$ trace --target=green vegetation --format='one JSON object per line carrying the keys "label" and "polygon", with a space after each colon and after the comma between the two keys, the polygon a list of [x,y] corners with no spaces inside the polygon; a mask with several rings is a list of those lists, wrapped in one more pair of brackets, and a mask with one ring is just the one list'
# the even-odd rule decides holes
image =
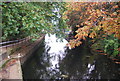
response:
{"label": "green vegetation", "polygon": [[[95,2],[91,3],[83,2],[77,3],[79,2],[72,3],[68,3],[66,6],[66,3],[56,2],[5,2],[0,6],[2,9],[2,41],[6,41],[24,38],[29,36],[36,37],[40,37],[42,33],[43,34],[57,34],[55,35],[61,38],[65,36],[64,33],[66,29],[67,31],[68,25],[70,26],[74,35],[74,36],[73,40],[70,40],[69,45],[71,48],[75,48],[75,47],[80,45],[84,41],[88,42],[89,45],[92,49],[97,50],[99,49],[103,51],[108,54],[108,56],[112,57],[116,57],[119,58],[120,56],[120,27],[119,29],[120,21],[120,10],[119,6],[120,2],[105,2],[97,3]],[[37,39],[33,38],[32,40],[33,42]],[[68,21],[67,23],[66,25],[66,21]]]}
{"label": "green vegetation", "polygon": [[1,67],[0,68],[1,69],[6,67],[6,65],[14,58],[10,58],[12,59],[7,59],[9,60],[5,61],[4,65],[3,63]]}
{"label": "green vegetation", "polygon": [[108,56],[116,57],[117,57],[117,56],[120,52],[118,49],[120,47],[120,43],[119,43],[117,38],[114,38],[112,35],[106,39],[102,40],[104,41],[104,52],[108,54],[110,55]]}
{"label": "green vegetation", "polygon": [[[63,34],[63,30],[66,28],[65,21],[64,21],[59,18],[62,18],[57,16],[58,13],[61,17],[65,9],[64,7],[64,3],[48,2],[3,2],[1,8],[2,6],[2,41],[5,41],[18,39],[23,38],[29,36],[38,37],[42,34],[48,33],[52,33],[59,32],[59,34]],[[52,21],[53,19],[56,20],[58,20],[58,24],[55,24],[58,26],[59,24],[59,29],[61,30],[57,31],[58,27],[55,27],[55,25]],[[55,8],[59,9],[59,11],[55,12],[54,13]]]}

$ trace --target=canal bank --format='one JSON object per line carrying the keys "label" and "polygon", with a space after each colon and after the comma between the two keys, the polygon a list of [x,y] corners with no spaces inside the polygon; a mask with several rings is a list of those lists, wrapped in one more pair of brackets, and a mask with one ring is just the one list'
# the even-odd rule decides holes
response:
{"label": "canal bank", "polygon": [[3,79],[21,79],[19,80],[23,81],[22,67],[21,69],[22,64],[24,64],[24,63],[33,53],[34,51],[35,53],[35,49],[36,51],[39,47],[44,38],[44,34],[43,36],[36,40],[35,42],[27,44],[27,47],[26,45],[22,48],[19,50],[15,52],[11,55],[10,54],[9,59],[7,58],[3,60],[7,61],[9,61],[4,64],[5,65],[4,68],[3,67],[0,71],[0,78]]}
{"label": "canal bank", "polygon": [[81,80],[92,79],[100,79],[100,80],[104,79],[108,80],[113,79],[120,79],[120,69],[118,64],[116,64],[110,60],[107,56],[96,54],[98,53],[93,53],[93,54],[89,51],[89,47],[88,49],[84,44],[80,46],[73,49],[70,49],[66,47],[67,42],[64,38],[62,42],[54,35],[51,35],[50,38],[47,34],[45,37],[45,39],[41,44],[39,48],[32,54],[33,56],[28,59],[22,67],[23,71],[23,75],[24,81],[29,81],[26,79],[61,79],[59,80],[66,79],[77,79]]}

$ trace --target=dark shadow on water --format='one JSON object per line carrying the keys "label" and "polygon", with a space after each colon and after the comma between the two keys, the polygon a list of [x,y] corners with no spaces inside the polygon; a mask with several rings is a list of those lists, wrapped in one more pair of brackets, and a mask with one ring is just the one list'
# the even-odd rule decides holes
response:
{"label": "dark shadow on water", "polygon": [[[33,56],[28,59],[26,63],[22,66],[23,71],[23,75],[24,79],[120,79],[120,65],[115,64],[105,56],[96,54],[91,54],[88,48],[84,46],[84,45],[71,50],[67,49],[69,48],[64,47],[64,51],[55,52],[51,52],[49,51],[53,48],[47,44],[51,42],[49,42],[47,43],[43,41],[43,42],[39,48],[34,54],[33,52]],[[59,47],[55,47],[58,48],[59,50]]]}

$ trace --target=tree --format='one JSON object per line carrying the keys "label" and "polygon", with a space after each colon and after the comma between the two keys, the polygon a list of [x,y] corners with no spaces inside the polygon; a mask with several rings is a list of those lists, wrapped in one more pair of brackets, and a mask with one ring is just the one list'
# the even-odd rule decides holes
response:
{"label": "tree", "polygon": [[[103,51],[109,54],[113,54],[111,55],[114,56],[114,57],[120,53],[117,49],[120,47],[120,45],[118,41],[120,40],[120,6],[120,2],[72,2],[67,5],[68,8],[69,6],[69,9],[66,13],[69,20],[68,24],[74,28],[78,28],[77,31],[72,31],[75,32],[76,32],[75,39],[71,40],[70,41],[69,43],[72,48],[75,48],[75,46],[78,46],[83,43],[82,42],[83,40],[87,40],[92,41],[88,44],[92,43],[91,44],[97,43],[95,42],[100,41],[104,41],[103,49],[101,50],[105,50]],[[112,52],[110,52],[110,49],[112,49]],[[112,41],[112,45],[111,43]]]}
{"label": "tree", "polygon": [[[16,39],[23,38],[28,36],[32,36],[36,37],[41,35],[38,34],[42,34],[58,32],[54,29],[56,29],[53,22],[52,21],[53,17],[56,20],[60,19],[56,14],[60,13],[60,14],[64,12],[64,3],[50,2],[4,2],[1,7],[2,9],[2,41],[14,40]],[[59,23],[63,24],[59,29],[63,30],[65,27],[64,22],[62,21]],[[54,10],[56,7],[56,6],[60,9],[59,12],[54,12]]]}

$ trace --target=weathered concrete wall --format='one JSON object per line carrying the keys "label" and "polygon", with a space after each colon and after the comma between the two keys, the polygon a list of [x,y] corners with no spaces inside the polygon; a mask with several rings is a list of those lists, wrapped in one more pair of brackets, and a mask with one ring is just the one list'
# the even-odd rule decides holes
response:
{"label": "weathered concrete wall", "polygon": [[23,81],[23,78],[22,69],[21,65],[24,64],[24,63],[33,53],[34,52],[38,49],[43,40],[45,36],[43,36],[41,37],[34,42],[24,48],[21,48],[21,50],[17,51],[9,57],[14,58],[16,59],[15,63],[4,68],[2,68],[4,69],[0,71],[0,79],[20,79],[18,80]]}
{"label": "weathered concrete wall", "polygon": [[30,44],[30,48],[29,46],[27,50],[26,48],[26,53],[24,54],[25,55],[20,58],[20,61],[22,66],[25,62],[33,53],[34,52],[38,49],[44,38],[44,36],[42,37],[36,41],[34,41],[36,42],[31,45]]}

